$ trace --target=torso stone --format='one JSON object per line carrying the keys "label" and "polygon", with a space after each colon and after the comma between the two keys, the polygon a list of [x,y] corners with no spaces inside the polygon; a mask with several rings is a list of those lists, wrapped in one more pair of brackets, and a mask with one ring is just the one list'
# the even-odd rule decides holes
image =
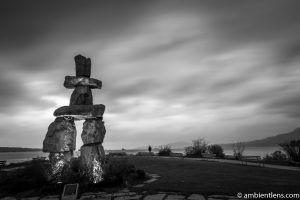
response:
{"label": "torso stone", "polygon": [[93,98],[91,90],[88,86],[77,86],[73,92],[70,99],[70,105],[92,105],[93,103]]}
{"label": "torso stone", "polygon": [[75,124],[73,120],[67,120],[63,118],[60,117],[55,119],[55,121],[50,124],[48,128],[48,131],[45,138],[43,142],[43,151],[46,152],[51,152],[55,153],[71,151],[75,150],[76,146],[76,129]]}
{"label": "torso stone", "polygon": [[104,122],[100,119],[89,119],[85,121],[83,125],[83,130],[81,136],[82,140],[84,144],[99,143],[103,143],[104,138],[106,131],[104,124]]}

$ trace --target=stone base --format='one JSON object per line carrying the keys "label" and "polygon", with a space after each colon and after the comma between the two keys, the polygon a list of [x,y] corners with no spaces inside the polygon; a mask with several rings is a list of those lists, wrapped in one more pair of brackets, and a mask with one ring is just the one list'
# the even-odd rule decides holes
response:
{"label": "stone base", "polygon": [[82,171],[83,171],[84,175],[88,177],[92,183],[97,183],[103,180],[103,166],[105,157],[105,153],[102,144],[94,144],[92,145],[85,145],[81,147],[80,163]]}
{"label": "stone base", "polygon": [[58,182],[62,181],[63,172],[64,168],[68,167],[70,161],[73,155],[73,152],[64,152],[62,153],[49,153],[49,160],[51,165],[50,174],[50,179],[55,181]]}

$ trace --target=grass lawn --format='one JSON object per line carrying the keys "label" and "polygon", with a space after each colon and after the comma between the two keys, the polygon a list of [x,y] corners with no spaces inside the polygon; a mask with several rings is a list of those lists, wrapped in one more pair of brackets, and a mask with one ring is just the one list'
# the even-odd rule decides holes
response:
{"label": "grass lawn", "polygon": [[145,184],[145,186],[135,190],[150,191],[170,191],[186,193],[199,193],[207,195],[212,194],[220,194],[235,195],[239,192],[246,193],[251,193],[256,192],[267,193],[271,192],[276,193],[299,193],[300,183],[300,171],[295,171],[281,170],[275,169],[231,164],[215,162],[191,160],[185,159],[166,158],[156,157],[129,156],[128,159],[132,163],[138,168],[142,169],[149,173],[154,173],[161,176],[158,181],[149,184]]}

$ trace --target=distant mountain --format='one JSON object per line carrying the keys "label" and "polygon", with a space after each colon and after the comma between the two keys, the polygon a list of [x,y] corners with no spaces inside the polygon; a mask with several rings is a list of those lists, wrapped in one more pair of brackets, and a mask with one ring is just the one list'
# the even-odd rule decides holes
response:
{"label": "distant mountain", "polygon": [[[173,149],[182,149],[188,146],[191,146],[192,143],[191,142],[181,141],[177,141],[179,142],[167,143],[169,144],[158,145],[152,146],[152,149],[159,149],[161,145],[162,146],[166,146],[166,145],[171,147]],[[138,147],[135,149],[148,149],[148,146],[140,146],[142,147]]]}
{"label": "distant mountain", "polygon": [[[288,142],[292,140],[300,140],[300,128],[297,128],[289,133],[279,134],[275,136],[268,137],[260,140],[255,140],[246,142],[242,142],[248,147],[261,147],[272,146],[276,146],[280,143]],[[232,147],[233,143],[229,144],[220,144],[221,146],[226,147]]]}
{"label": "distant mountain", "polygon": [[192,142],[180,141],[176,142],[167,144],[169,146],[173,149],[182,149],[188,146],[191,146],[192,144]]}
{"label": "distant mountain", "polygon": [[42,149],[38,148],[29,148],[13,147],[0,147],[0,152],[29,152],[38,151],[42,151]]}

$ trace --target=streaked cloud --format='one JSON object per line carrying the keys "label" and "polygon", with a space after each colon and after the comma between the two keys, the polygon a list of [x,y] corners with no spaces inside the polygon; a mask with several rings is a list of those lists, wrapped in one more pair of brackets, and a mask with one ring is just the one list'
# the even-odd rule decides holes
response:
{"label": "streaked cloud", "polygon": [[[64,75],[75,75],[73,56],[80,53],[92,58],[92,76],[103,80],[103,90],[93,90],[94,102],[106,104],[105,120],[107,128],[105,148],[125,148],[141,146],[149,144],[162,144],[183,140],[188,141],[202,136],[214,143],[256,139],[288,131],[299,126],[299,93],[300,57],[299,44],[300,26],[299,1],[284,2],[252,1],[245,2],[235,1],[218,2],[214,1],[133,1],[129,3],[121,1],[95,1],[83,2],[79,1],[19,2],[18,8],[10,1],[3,4],[0,21],[5,30],[0,33],[0,61],[1,65],[0,84],[0,142],[0,146],[25,146],[40,147],[48,126],[54,119],[52,113],[56,107],[67,104],[72,91],[63,87]],[[21,132],[24,140],[16,140]],[[7,124],[14,123],[13,129]],[[78,136],[82,127],[78,126]]]}

